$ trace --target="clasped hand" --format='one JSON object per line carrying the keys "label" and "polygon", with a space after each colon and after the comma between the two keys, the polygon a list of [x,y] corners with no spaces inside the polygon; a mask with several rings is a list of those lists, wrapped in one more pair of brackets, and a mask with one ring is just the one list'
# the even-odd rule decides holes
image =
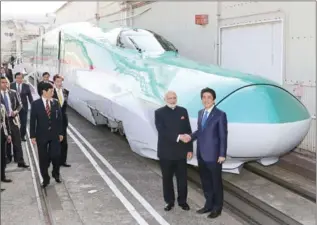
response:
{"label": "clasped hand", "polygon": [[180,136],[180,140],[185,143],[187,143],[191,141],[191,136],[187,134],[181,134]]}

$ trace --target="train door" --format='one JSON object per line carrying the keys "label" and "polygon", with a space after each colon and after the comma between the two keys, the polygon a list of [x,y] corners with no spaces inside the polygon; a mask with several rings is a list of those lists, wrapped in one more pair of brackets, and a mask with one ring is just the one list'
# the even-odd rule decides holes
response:
{"label": "train door", "polygon": [[62,67],[61,69],[62,65],[62,62],[64,51],[62,44],[62,33],[60,30],[58,37],[58,74],[61,74],[62,70],[61,72]]}

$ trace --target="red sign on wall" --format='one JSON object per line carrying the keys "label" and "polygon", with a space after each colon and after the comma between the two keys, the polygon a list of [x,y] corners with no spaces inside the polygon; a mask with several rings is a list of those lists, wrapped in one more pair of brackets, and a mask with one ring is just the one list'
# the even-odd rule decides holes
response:
{"label": "red sign on wall", "polygon": [[204,14],[202,15],[195,15],[195,24],[200,25],[207,25],[208,23],[208,15]]}

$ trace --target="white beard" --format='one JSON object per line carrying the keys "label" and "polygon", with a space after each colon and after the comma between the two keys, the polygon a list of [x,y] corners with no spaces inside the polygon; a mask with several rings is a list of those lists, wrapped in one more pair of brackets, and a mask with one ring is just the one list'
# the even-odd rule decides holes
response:
{"label": "white beard", "polygon": [[167,106],[172,109],[176,109],[175,108],[177,104],[171,104],[167,103]]}

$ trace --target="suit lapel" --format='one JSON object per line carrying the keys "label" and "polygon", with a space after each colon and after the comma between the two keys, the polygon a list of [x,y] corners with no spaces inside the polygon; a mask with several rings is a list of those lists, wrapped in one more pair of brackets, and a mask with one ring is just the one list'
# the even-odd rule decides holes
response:
{"label": "suit lapel", "polygon": [[[215,105],[214,108],[213,108],[208,116],[208,117],[205,123],[204,127],[207,127],[208,125],[216,115],[217,113],[217,109]],[[203,116],[203,113],[202,114]]]}
{"label": "suit lapel", "polygon": [[198,116],[198,129],[203,127],[201,127],[202,118],[203,110],[200,110]]}
{"label": "suit lapel", "polygon": [[16,84],[17,86],[16,82],[13,82],[12,85],[12,89],[17,91],[17,89]]}
{"label": "suit lapel", "polygon": [[14,112],[15,108],[15,99],[12,92],[10,90],[8,93],[10,100],[11,106],[11,108]]}
{"label": "suit lapel", "polygon": [[206,124],[205,126],[211,121],[214,116],[216,112],[216,108],[214,107],[210,113],[207,119]]}

